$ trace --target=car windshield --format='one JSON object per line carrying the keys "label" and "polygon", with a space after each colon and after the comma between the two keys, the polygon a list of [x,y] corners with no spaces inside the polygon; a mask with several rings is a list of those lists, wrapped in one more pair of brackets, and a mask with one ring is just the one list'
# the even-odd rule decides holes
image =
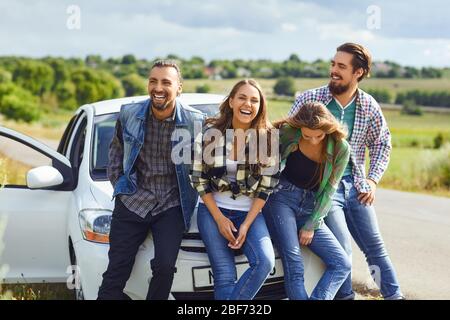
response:
{"label": "car windshield", "polygon": [[[119,114],[117,113],[96,116],[94,122],[94,130],[91,154],[91,176],[93,180],[107,180],[107,173],[109,146],[114,134],[116,122]],[[219,104],[203,104],[201,105],[190,105],[193,107],[203,112],[209,117],[217,115]]]}

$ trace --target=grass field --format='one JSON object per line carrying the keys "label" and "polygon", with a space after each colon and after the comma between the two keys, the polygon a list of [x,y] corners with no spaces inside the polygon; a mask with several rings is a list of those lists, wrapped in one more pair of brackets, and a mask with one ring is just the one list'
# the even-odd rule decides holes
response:
{"label": "grass field", "polygon": [[[391,90],[395,93],[416,89],[423,90],[444,90],[448,91],[450,87],[450,78],[443,78],[441,79],[365,79],[360,83],[361,89],[387,89]],[[236,79],[215,80],[203,79],[190,79],[184,81],[183,86],[184,92],[195,92],[196,87],[200,85],[207,84],[211,87],[211,93],[228,94],[232,87],[238,80]],[[299,91],[305,91],[305,90],[322,86],[328,83],[329,79],[327,78],[319,78],[315,79],[309,78],[300,78],[295,80],[295,88]],[[273,96],[273,87],[276,81],[275,79],[257,79],[267,96]]]}

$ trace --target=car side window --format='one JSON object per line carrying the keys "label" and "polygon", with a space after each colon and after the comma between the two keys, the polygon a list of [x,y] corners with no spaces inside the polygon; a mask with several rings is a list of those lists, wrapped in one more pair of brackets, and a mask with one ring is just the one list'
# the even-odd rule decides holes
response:
{"label": "car side window", "polygon": [[71,162],[73,169],[77,172],[80,166],[83,159],[84,148],[86,135],[86,130],[87,120],[85,116],[76,130],[73,141],[72,141],[69,159]]}
{"label": "car side window", "polygon": [[82,111],[73,117],[72,118],[69,122],[64,132],[59,145],[57,151],[62,154],[68,158],[70,157],[70,152],[69,154],[71,147],[71,142],[73,145],[73,137],[75,133],[74,131],[78,129],[79,125],[83,120],[86,116],[85,112]]}
{"label": "car side window", "polygon": [[76,124],[77,115],[76,115],[74,116],[73,116],[66,127],[66,128],[63,134],[58,147],[57,150],[60,153],[64,155],[66,155],[68,145],[74,126],[75,122]]}
{"label": "car side window", "polygon": [[27,188],[27,182],[26,178],[28,170],[41,166],[52,166],[52,159],[40,152],[28,146],[21,142],[5,136],[0,135],[0,185],[4,185],[6,187]]}

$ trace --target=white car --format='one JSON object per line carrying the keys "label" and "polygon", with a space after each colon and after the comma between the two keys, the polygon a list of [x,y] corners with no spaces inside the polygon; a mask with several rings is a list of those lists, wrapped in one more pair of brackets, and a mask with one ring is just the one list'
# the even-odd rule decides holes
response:
{"label": "white car", "polygon": [[[112,199],[113,188],[106,175],[109,145],[114,132],[114,127],[121,105],[146,99],[145,96],[102,101],[80,107],[70,121],[56,150],[25,135],[0,126],[0,158],[7,158],[23,170],[15,179],[23,182],[5,186],[0,192],[0,219],[7,224],[3,236],[4,250],[0,254],[0,265],[5,265],[9,268],[1,277],[5,283],[37,283],[41,282],[73,284],[77,299],[95,299],[108,263],[110,221],[114,203]],[[190,231],[184,235],[178,258],[171,298],[180,299],[212,299],[213,277],[206,252],[197,229],[196,215],[194,214]],[[124,292],[133,299],[145,299],[151,274],[149,262],[154,254],[151,233],[139,249],[131,276]],[[285,298],[281,260],[277,259],[275,268],[258,294],[256,299],[276,299]],[[217,113],[219,104],[223,101],[224,96],[208,94],[183,94],[181,98],[183,102],[210,115]],[[305,248],[306,289],[310,292],[323,273],[323,265],[320,259]],[[236,252],[236,263],[239,275],[246,269],[246,257],[240,252]]]}

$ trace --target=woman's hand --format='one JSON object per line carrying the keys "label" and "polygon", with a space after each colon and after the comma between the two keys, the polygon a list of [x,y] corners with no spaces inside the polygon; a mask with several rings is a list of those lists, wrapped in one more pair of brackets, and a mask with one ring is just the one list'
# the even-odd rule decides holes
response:
{"label": "woman's hand", "polygon": [[216,221],[219,231],[223,237],[227,239],[229,242],[234,244],[236,243],[236,239],[233,233],[233,232],[237,232],[237,230],[234,225],[233,222],[222,214]]}
{"label": "woman's hand", "polygon": [[239,229],[238,237],[237,238],[235,242],[235,243],[230,242],[228,245],[230,248],[235,249],[240,249],[244,243],[246,239],[246,237],[249,227],[247,224],[243,223],[242,223]]}
{"label": "woman's hand", "polygon": [[314,236],[314,230],[302,230],[302,228],[299,232],[299,241],[301,245],[307,246],[311,243]]}

